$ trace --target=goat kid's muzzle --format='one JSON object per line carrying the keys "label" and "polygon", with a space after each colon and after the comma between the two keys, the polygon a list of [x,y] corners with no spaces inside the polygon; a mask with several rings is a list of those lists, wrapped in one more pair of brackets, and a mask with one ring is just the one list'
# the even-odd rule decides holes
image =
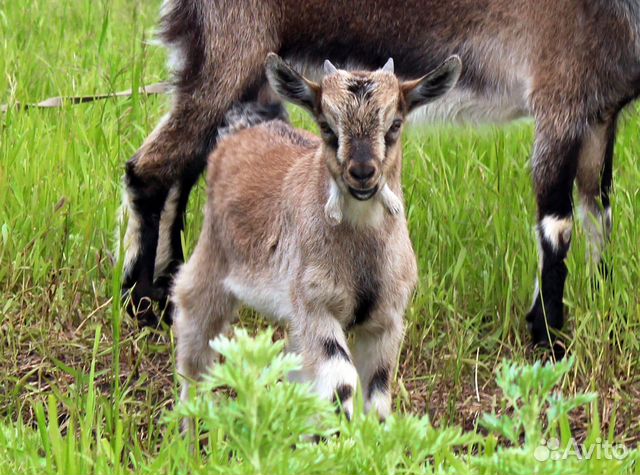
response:
{"label": "goat kid's muzzle", "polygon": [[377,192],[379,187],[377,183],[376,185],[371,188],[365,189],[361,189],[355,188],[349,185],[348,186],[349,193],[355,198],[360,201],[365,201],[371,199]]}

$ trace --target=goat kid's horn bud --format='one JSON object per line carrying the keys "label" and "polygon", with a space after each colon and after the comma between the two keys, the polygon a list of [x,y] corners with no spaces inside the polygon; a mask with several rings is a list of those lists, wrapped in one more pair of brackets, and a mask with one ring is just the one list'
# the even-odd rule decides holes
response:
{"label": "goat kid's horn bud", "polygon": [[394,62],[393,58],[389,58],[385,64],[382,69],[383,72],[394,73]]}
{"label": "goat kid's horn bud", "polygon": [[330,75],[334,74],[338,72],[338,70],[327,58],[324,63],[324,69],[325,75]]}

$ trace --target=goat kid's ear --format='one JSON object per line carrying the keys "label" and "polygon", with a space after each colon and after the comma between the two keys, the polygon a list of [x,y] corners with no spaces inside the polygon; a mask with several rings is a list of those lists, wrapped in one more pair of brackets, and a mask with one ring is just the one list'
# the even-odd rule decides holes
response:
{"label": "goat kid's ear", "polygon": [[269,53],[266,59],[266,74],[269,84],[282,98],[295,104],[303,107],[313,113],[316,107],[319,97],[321,89],[319,85],[304,78],[301,74],[296,71],[275,53]]}
{"label": "goat kid's ear", "polygon": [[462,65],[460,58],[456,55],[450,57],[434,70],[421,78],[416,80],[405,82],[401,85],[403,95],[409,111],[433,101],[439,98],[451,90],[456,84],[460,76]]}

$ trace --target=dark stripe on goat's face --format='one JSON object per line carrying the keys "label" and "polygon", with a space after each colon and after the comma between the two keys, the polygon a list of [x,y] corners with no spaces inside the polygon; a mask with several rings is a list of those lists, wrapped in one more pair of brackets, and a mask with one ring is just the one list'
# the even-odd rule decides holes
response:
{"label": "dark stripe on goat's face", "polygon": [[334,339],[328,338],[323,341],[323,349],[327,358],[330,359],[337,356],[349,362],[352,361],[351,360],[346,350]]}
{"label": "dark stripe on goat's face", "polygon": [[347,90],[361,100],[369,100],[373,92],[374,85],[370,78],[365,78],[353,77],[349,82],[347,86]]}
{"label": "dark stripe on goat's face", "polygon": [[374,157],[373,149],[374,150],[372,139],[368,138],[352,138],[349,142],[349,149],[350,155],[349,159],[356,163],[366,163],[371,161]]}
{"label": "dark stripe on goat's face", "polygon": [[386,367],[379,367],[376,371],[371,378],[367,391],[367,397],[370,399],[375,392],[387,392],[389,389],[389,369]]}

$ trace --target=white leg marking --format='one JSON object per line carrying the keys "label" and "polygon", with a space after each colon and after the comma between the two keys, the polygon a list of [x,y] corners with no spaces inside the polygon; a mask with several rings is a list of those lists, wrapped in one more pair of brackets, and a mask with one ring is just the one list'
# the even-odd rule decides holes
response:
{"label": "white leg marking", "polygon": [[353,414],[353,399],[357,384],[358,376],[355,367],[349,362],[339,357],[334,357],[324,362],[320,363],[316,372],[314,388],[321,398],[334,399],[336,389],[343,385],[349,386],[352,390],[351,395],[342,402],[342,407],[349,417]]}
{"label": "white leg marking", "polygon": [[549,242],[556,252],[559,248],[561,243],[569,243],[571,236],[573,223],[571,218],[559,218],[552,216],[545,216],[541,221],[539,226],[541,235],[548,242]]}
{"label": "white leg marking", "polygon": [[386,392],[375,391],[371,396],[365,403],[365,410],[367,413],[373,410],[383,419],[387,418],[391,413],[391,395],[388,391]]}
{"label": "white leg marking", "polygon": [[[140,252],[141,244],[141,231],[142,223],[139,216],[133,208],[129,195],[126,189],[123,192],[122,205],[120,211],[116,233],[117,251],[118,259],[123,248],[125,253],[124,262],[124,270],[125,274],[130,272]],[[120,243],[120,232],[121,226],[126,223],[127,228],[121,245]]]}
{"label": "white leg marking", "polygon": [[154,271],[154,277],[157,278],[165,271],[172,258],[171,237],[171,228],[176,218],[180,190],[178,186],[174,186],[169,191],[161,216],[159,227],[159,234],[157,250]]}
{"label": "white leg marking", "polygon": [[[123,192],[122,204],[118,221],[116,242],[120,243],[120,227],[127,221],[127,227],[123,241],[123,247],[125,252],[124,265],[124,270],[125,274],[129,272],[137,259],[140,252],[141,244],[141,232],[142,222],[139,215],[135,211],[126,187]],[[153,131],[147,138],[143,146],[153,141],[169,120],[170,114],[166,114],[159,122]],[[121,246],[117,246],[117,251],[118,259],[121,251]]]}
{"label": "white leg marking", "polygon": [[343,218],[342,208],[343,204],[343,199],[342,194],[337,184],[333,178],[331,177],[329,187],[329,196],[324,209],[326,218],[329,224],[333,226],[340,224]]}
{"label": "white leg marking", "polygon": [[536,276],[534,288],[533,298],[532,301],[531,308],[534,306],[539,292],[539,281],[537,276]]}

